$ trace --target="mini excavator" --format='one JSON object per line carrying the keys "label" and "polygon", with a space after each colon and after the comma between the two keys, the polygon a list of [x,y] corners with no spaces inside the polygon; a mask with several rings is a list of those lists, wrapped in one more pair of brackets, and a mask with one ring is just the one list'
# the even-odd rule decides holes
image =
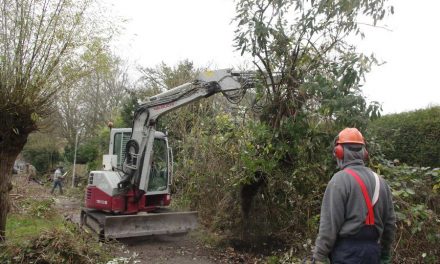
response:
{"label": "mini excavator", "polygon": [[163,92],[150,98],[135,111],[132,128],[120,128],[112,129],[110,135],[109,154],[103,156],[103,169],[99,171],[91,171],[88,178],[88,183],[85,196],[85,206],[81,210],[81,225],[89,227],[99,235],[101,239],[111,239],[168,234],[185,233],[197,227],[197,212],[175,212],[167,210],[171,200],[171,187],[173,176],[173,154],[168,142],[166,134],[155,130],[158,118],[167,113],[183,106],[218,93],[222,93],[226,96],[241,94],[255,85],[255,73],[249,72],[237,72],[230,69],[207,71],[200,73],[195,80]]}

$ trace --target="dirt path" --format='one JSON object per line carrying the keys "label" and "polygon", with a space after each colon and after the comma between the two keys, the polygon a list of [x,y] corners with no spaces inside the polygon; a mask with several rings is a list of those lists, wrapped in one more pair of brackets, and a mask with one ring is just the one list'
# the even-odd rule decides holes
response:
{"label": "dirt path", "polygon": [[218,263],[218,259],[212,255],[207,249],[198,243],[189,235],[175,237],[171,236],[157,236],[144,239],[137,239],[121,240],[120,242],[124,244],[126,250],[124,254],[128,255],[133,254],[137,255],[136,259],[141,261],[137,263],[155,263],[159,264],[164,263],[175,263],[188,264],[192,263],[197,264],[205,264]]}
{"label": "dirt path", "polygon": [[[116,252],[116,257],[122,257],[126,259],[130,259],[139,264],[155,263],[159,264],[163,263],[200,264],[211,264],[218,263],[216,258],[212,256],[207,248],[202,246],[190,235],[172,236],[158,236],[143,238],[141,239],[137,238],[118,240],[121,244],[121,248],[120,252]],[[79,220],[80,202],[76,201],[64,196],[59,196],[55,198],[56,206],[65,217],[75,223],[79,224]]]}
{"label": "dirt path", "polygon": [[123,243],[125,250],[121,256],[129,257],[135,255],[140,264],[148,264],[152,263],[159,264],[171,263],[188,264],[211,264],[219,263],[224,264],[253,263],[264,263],[263,259],[247,254],[234,251],[231,247],[224,250],[210,248],[206,245],[203,245],[194,238],[191,233],[187,235],[179,236],[158,236],[142,239],[136,239],[122,240],[119,242]]}

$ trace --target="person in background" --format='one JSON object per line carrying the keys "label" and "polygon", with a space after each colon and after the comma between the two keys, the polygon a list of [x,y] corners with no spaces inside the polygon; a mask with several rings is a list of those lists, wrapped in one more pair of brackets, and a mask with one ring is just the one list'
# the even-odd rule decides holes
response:
{"label": "person in background", "polygon": [[333,176],[327,186],[323,199],[321,208],[319,232],[316,240],[312,260],[305,263],[327,263],[329,259],[331,263],[339,264],[364,263],[374,264],[391,263],[391,245],[394,239],[396,218],[393,206],[391,191],[386,181],[375,173],[365,165],[365,161],[368,157],[364,139],[361,133],[355,128],[346,128],[339,133],[334,142],[334,153],[340,171]]}
{"label": "person in background", "polygon": [[54,173],[53,178],[53,187],[51,191],[51,194],[53,194],[57,186],[59,187],[60,193],[61,194],[63,194],[62,185],[62,181],[64,177],[63,176],[62,171],[62,167],[57,167],[57,168]]}

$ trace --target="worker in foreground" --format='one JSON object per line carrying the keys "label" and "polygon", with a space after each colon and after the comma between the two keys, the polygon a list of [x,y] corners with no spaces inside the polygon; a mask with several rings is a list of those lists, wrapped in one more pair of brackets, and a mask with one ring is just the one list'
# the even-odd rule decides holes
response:
{"label": "worker in foreground", "polygon": [[365,165],[368,154],[362,134],[355,128],[346,128],[339,133],[334,142],[334,153],[340,171],[334,175],[328,184],[323,199],[321,209],[319,233],[315,243],[312,263],[327,263],[328,259],[333,263],[341,264],[362,263],[391,263],[391,245],[394,239],[395,229],[395,216],[390,188],[386,182]]}

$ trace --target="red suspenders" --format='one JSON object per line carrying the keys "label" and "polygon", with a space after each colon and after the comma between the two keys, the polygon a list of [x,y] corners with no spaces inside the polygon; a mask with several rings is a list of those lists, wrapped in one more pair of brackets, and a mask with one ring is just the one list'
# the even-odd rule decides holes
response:
{"label": "red suspenders", "polygon": [[367,217],[365,221],[365,224],[368,225],[374,225],[374,214],[373,207],[371,201],[371,200],[367,191],[367,189],[364,183],[357,173],[350,169],[345,169],[345,171],[355,178],[355,179],[361,188],[368,211]]}

